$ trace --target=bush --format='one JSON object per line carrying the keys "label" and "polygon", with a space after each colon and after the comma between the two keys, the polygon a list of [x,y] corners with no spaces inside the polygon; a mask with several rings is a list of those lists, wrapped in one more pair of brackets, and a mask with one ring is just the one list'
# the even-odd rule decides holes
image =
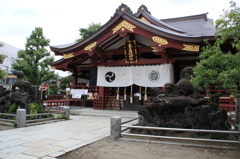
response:
{"label": "bush", "polygon": [[58,86],[55,84],[51,84],[49,87],[53,92],[55,95],[57,94],[58,90]]}
{"label": "bush", "polygon": [[50,95],[54,95],[53,89],[52,91],[49,87],[48,90],[46,90],[44,94],[45,96]]}
{"label": "bush", "polygon": [[7,113],[11,114],[12,113],[16,114],[16,112],[18,108],[18,107],[15,102],[14,104],[10,106]]}
{"label": "bush", "polygon": [[[30,113],[31,114],[33,114],[44,113],[44,109],[37,103],[29,103]],[[35,119],[38,117],[36,116],[30,116],[30,119]]]}

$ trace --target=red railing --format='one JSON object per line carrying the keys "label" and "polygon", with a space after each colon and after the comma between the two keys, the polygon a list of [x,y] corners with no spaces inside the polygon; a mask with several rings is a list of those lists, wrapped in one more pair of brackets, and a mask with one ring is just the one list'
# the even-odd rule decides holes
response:
{"label": "red railing", "polygon": [[97,95],[99,96],[94,96],[94,100],[93,107],[95,109],[104,109],[105,104],[104,99],[104,97],[102,96]]}
{"label": "red railing", "polygon": [[216,88],[216,86],[210,86],[206,89],[204,89],[199,91],[200,95],[204,96],[206,98],[210,97],[207,95],[207,91],[208,91],[212,94],[217,93],[221,93],[222,95],[219,99],[219,105],[218,110],[223,109],[229,112],[235,111],[235,100],[234,96],[231,95],[229,91],[230,90],[227,90]]}
{"label": "red railing", "polygon": [[119,98],[118,100],[116,96],[105,96],[105,108],[111,110],[121,110],[121,104]]}

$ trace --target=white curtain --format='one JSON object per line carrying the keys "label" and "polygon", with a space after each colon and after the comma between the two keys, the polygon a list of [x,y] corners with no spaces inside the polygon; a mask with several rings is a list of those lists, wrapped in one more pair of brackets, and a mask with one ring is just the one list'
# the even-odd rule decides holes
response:
{"label": "white curtain", "polygon": [[165,83],[169,82],[173,83],[173,68],[171,64],[164,64],[166,65],[150,66],[140,66],[120,67],[98,67],[97,84],[97,86],[112,87],[122,87],[129,86],[133,84],[135,84],[139,86],[148,87],[163,87]]}
{"label": "white curtain", "polygon": [[132,67],[98,67],[97,80],[97,86],[112,87],[123,87],[132,85],[133,81],[132,76]]}
{"label": "white curtain", "polygon": [[172,65],[170,64],[164,64],[166,65],[150,66],[139,66],[133,67],[133,72],[134,84],[145,87],[162,87],[168,82],[173,82],[173,76]]}

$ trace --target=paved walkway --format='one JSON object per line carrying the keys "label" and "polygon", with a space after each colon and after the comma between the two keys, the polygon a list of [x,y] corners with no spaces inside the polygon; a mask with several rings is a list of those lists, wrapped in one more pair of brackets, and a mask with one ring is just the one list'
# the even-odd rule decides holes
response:
{"label": "paved walkway", "polygon": [[[0,131],[0,158],[3,159],[40,159],[52,159],[71,151],[88,144],[103,138],[110,135],[110,117],[96,116],[77,116],[71,115],[69,120],[58,122],[40,125],[22,128],[17,128],[9,130]],[[113,111],[111,113],[113,117],[117,111]],[[130,114],[134,114],[137,112],[130,112]],[[123,121],[129,120],[126,117]],[[138,114],[131,116],[134,118]]]}

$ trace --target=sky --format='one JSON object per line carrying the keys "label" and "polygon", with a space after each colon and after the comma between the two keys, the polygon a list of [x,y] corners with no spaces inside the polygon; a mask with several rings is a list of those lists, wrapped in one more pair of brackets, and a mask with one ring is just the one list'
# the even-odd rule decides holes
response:
{"label": "sky", "polygon": [[[159,19],[173,18],[178,17],[187,16],[205,13],[208,13],[208,18],[215,20],[217,20],[223,12],[221,10],[230,8],[230,0],[121,0],[55,0],[6,0],[0,2],[0,41],[7,43],[20,49],[25,49],[26,38],[30,36],[35,27],[41,27],[46,38],[50,39],[50,46],[66,44],[74,42],[78,38],[80,38],[79,32],[79,28],[87,28],[90,23],[98,23],[105,24],[114,14],[117,8],[123,3],[130,7],[133,13],[136,13],[139,7],[143,4],[148,8],[152,15]],[[61,76],[66,76],[70,74],[66,72],[57,71]],[[239,6],[240,0],[235,0]],[[54,58],[59,60],[59,56]]]}

